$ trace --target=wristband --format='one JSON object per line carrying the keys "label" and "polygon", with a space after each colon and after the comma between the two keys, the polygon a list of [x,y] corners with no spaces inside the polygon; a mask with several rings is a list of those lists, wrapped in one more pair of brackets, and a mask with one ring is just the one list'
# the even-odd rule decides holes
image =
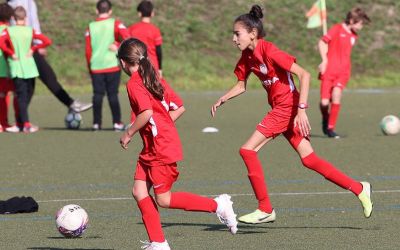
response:
{"label": "wristband", "polygon": [[308,104],[304,103],[299,103],[298,106],[298,108],[303,109],[307,109],[308,108]]}

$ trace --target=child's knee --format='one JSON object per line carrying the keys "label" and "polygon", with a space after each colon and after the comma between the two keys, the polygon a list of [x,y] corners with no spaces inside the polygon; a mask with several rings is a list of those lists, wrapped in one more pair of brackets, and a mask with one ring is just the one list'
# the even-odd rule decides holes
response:
{"label": "child's knee", "polygon": [[161,197],[156,195],[156,201],[158,205],[159,206],[165,208],[169,208],[170,204],[170,197],[161,196]]}
{"label": "child's knee", "polygon": [[139,201],[147,197],[148,196],[149,196],[148,192],[145,192],[139,189],[132,188],[132,194],[135,200],[138,201]]}

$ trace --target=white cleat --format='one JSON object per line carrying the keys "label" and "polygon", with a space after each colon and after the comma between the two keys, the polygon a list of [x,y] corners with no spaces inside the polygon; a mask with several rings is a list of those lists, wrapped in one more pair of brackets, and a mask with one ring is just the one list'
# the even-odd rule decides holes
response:
{"label": "white cleat", "polygon": [[78,113],[83,112],[91,108],[92,108],[93,104],[91,103],[84,103],[77,100],[75,100],[70,106],[69,108],[75,112]]}
{"label": "white cleat", "polygon": [[144,245],[140,248],[142,249],[149,250],[170,250],[170,248],[168,242],[166,241],[159,243],[161,242],[152,242],[146,241],[142,241],[140,242]]}
{"label": "white cleat", "polygon": [[373,209],[373,203],[371,197],[372,191],[372,187],[370,183],[366,182],[361,182],[363,188],[362,192],[358,195],[358,197],[363,207],[364,215],[367,219],[368,218],[371,216]]}
{"label": "white cleat", "polygon": [[276,214],[274,210],[273,209],[271,213],[267,213],[262,211],[258,209],[255,210],[255,211],[246,215],[239,217],[239,221],[244,223],[251,224],[270,223],[274,222],[276,219]]}
{"label": "white cleat", "polygon": [[238,223],[236,219],[236,215],[234,212],[233,207],[233,203],[230,196],[226,194],[221,194],[223,195],[220,195],[214,199],[217,203],[217,209],[216,213],[220,221],[227,226],[232,234],[236,234],[238,230],[237,225]]}

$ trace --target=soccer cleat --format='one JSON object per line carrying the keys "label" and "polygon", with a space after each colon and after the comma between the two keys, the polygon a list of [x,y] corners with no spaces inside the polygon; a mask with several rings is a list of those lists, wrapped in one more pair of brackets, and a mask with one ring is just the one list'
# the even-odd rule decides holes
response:
{"label": "soccer cleat", "polygon": [[84,103],[77,100],[74,100],[72,104],[71,104],[69,108],[73,111],[77,113],[83,112],[91,108],[92,108],[93,104],[91,103]]}
{"label": "soccer cleat", "polygon": [[170,250],[170,249],[169,245],[167,241],[161,242],[162,243],[156,242],[142,241],[140,242],[144,245],[140,248],[142,249],[149,250]]}
{"label": "soccer cleat", "polygon": [[12,126],[8,127],[5,128],[6,133],[7,132],[14,133],[17,133],[21,131],[19,127],[15,125]]}
{"label": "soccer cleat", "polygon": [[97,131],[101,130],[101,126],[98,124],[93,124],[92,129],[93,131]]}
{"label": "soccer cleat", "polygon": [[262,211],[258,209],[255,210],[255,211],[249,214],[239,217],[239,221],[244,223],[251,224],[267,223],[271,223],[275,221],[276,217],[276,214],[274,210],[273,209],[271,213],[267,213]]}
{"label": "soccer cleat", "polygon": [[217,209],[216,214],[221,222],[227,226],[232,234],[236,234],[237,230],[237,225],[238,223],[236,219],[236,215],[234,212],[233,207],[233,203],[230,196],[226,194],[222,194],[220,195],[214,199],[217,203]]}
{"label": "soccer cleat", "polygon": [[328,133],[328,120],[322,120],[322,130],[324,135],[327,135]]}
{"label": "soccer cleat", "polygon": [[38,131],[39,129],[39,127],[32,124],[29,125],[25,126],[24,126],[22,131],[25,133],[34,133]]}
{"label": "soccer cleat", "polygon": [[371,216],[373,208],[373,203],[371,197],[372,191],[372,187],[370,183],[366,182],[361,182],[363,188],[361,193],[358,196],[359,199],[363,207],[365,217],[368,218]]}
{"label": "soccer cleat", "polygon": [[118,132],[123,131],[125,131],[125,126],[124,124],[120,122],[121,123],[114,123],[113,125],[114,131]]}
{"label": "soccer cleat", "polygon": [[340,137],[336,132],[331,129],[328,129],[327,132],[327,136],[330,138],[339,139]]}

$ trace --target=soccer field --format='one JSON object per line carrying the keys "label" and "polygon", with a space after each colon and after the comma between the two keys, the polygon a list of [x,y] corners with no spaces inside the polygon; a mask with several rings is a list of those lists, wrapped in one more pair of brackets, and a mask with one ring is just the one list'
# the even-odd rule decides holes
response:
{"label": "soccer field", "polygon": [[[335,186],[317,174],[303,167],[296,154],[283,137],[279,137],[258,152],[265,172],[272,203],[277,213],[277,221],[271,224],[251,225],[239,224],[238,235],[231,235],[213,214],[160,209],[165,235],[172,249],[394,249],[400,249],[399,229],[400,225],[400,136],[384,136],[379,129],[379,122],[383,116],[389,114],[400,115],[400,91],[349,91],[344,94],[342,110],[338,122],[337,132],[345,137],[339,140],[329,139],[322,135],[318,102],[319,91],[313,90],[310,94],[310,107],[308,113],[312,128],[312,145],[317,153],[354,178],[371,182],[373,189],[374,211],[370,219],[365,219],[358,199],[350,193]],[[82,128],[77,131],[65,130],[63,121],[66,111],[53,96],[34,96],[30,109],[31,121],[42,129],[36,134],[0,134],[0,200],[5,200],[14,196],[32,196],[39,204],[39,212],[30,214],[0,215],[0,250],[39,249],[87,250],[92,249],[140,249],[140,240],[147,240],[140,213],[131,195],[132,177],[137,157],[142,145],[137,134],[127,151],[123,151],[118,144],[120,134],[110,130],[95,132],[90,131],[92,116],[91,111],[84,113]],[[184,149],[185,160],[179,164],[180,176],[173,191],[188,191],[210,196],[226,193],[231,194],[238,216],[256,209],[256,201],[247,178],[246,169],[238,153],[240,147],[252,133],[256,125],[269,109],[264,91],[251,91],[229,102],[218,110],[216,118],[211,119],[209,109],[222,92],[195,93],[189,92],[181,93],[187,111],[177,123]],[[89,213],[89,228],[81,238],[65,239],[55,229],[54,215],[60,207],[70,203],[81,205]],[[109,106],[105,100],[103,107],[104,127],[111,127]],[[124,92],[121,92],[121,104],[126,122],[130,109]],[[207,134],[200,132],[206,126],[216,126],[220,132]],[[82,96],[81,100],[90,100],[90,96]]]}

